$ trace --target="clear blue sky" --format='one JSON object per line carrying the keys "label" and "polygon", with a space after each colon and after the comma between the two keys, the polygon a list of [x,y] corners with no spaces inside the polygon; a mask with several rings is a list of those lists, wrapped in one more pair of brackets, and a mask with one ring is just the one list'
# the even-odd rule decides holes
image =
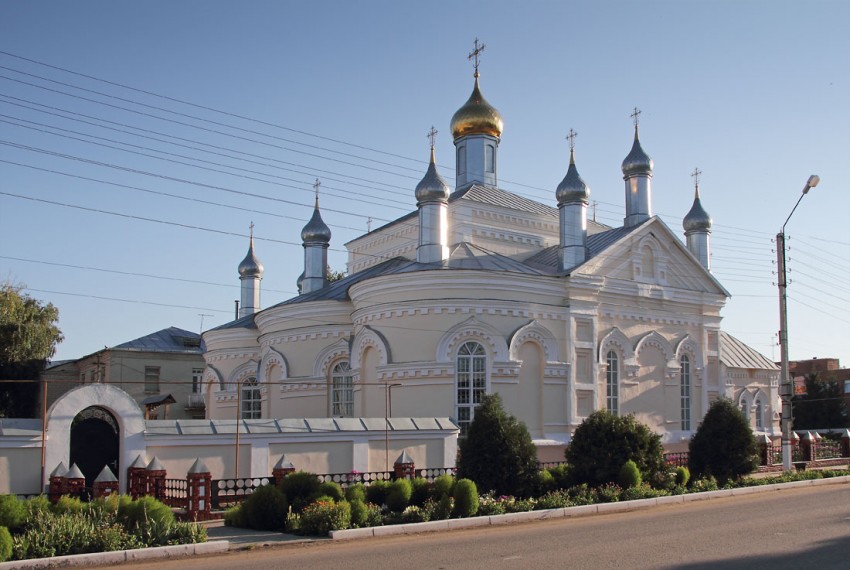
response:
{"label": "clear blue sky", "polygon": [[500,186],[550,204],[567,167],[566,131],[575,128],[578,169],[591,188],[599,221],[620,226],[624,211],[620,164],[632,145],[631,108],[641,108],[641,140],[655,162],[653,208],[677,234],[693,197],[692,169],[700,167],[703,205],[713,218],[713,272],[733,295],[723,313],[723,328],[777,361],[778,304],[772,239],[793,207],[809,174],[820,174],[821,184],[805,198],[789,224],[791,358],[837,357],[850,366],[850,183],[850,33],[850,4],[844,1],[676,2],[223,2],[219,1],[83,2],[9,1],[0,3],[0,183],[0,276],[27,285],[33,296],[58,305],[65,337],[55,358],[73,358],[171,326],[198,330],[230,321],[238,291],[237,265],[246,254],[248,223],[255,222],[256,252],[265,266],[263,306],[292,297],[303,262],[299,231],[311,214],[313,179],[321,178],[323,216],[333,230],[331,266],[345,268],[344,243],[362,232],[414,209],[413,188],[426,169],[428,128],[437,127],[437,158],[449,180],[454,160],[448,121],[472,90],[472,68],[466,57],[476,36],[487,45],[481,61],[482,91],[505,118],[499,165]]}

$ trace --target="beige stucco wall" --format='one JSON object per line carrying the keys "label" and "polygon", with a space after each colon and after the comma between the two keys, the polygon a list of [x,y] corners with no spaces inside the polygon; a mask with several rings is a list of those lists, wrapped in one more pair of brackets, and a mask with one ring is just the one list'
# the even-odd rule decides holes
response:
{"label": "beige stucco wall", "polygon": [[276,460],[284,453],[298,470],[321,474],[334,473],[350,473],[353,469],[354,453],[351,441],[313,441],[309,442],[298,442],[278,443],[269,445],[269,455]]}
{"label": "beige stucco wall", "polygon": [[[155,455],[166,468],[168,478],[184,478],[197,458],[201,458],[210,470],[213,478],[230,478],[236,476],[236,462],[235,443],[231,437],[221,437],[222,441],[218,444],[186,445],[187,441],[178,441],[179,445],[148,444],[147,453],[149,462]],[[257,475],[251,471],[251,445],[240,442],[239,449],[239,476],[244,477]],[[262,475],[270,475],[270,472]]]}
{"label": "beige stucco wall", "polygon": [[41,446],[37,447],[22,447],[16,448],[0,447],[0,494],[35,494],[41,491],[40,479],[41,467]]}

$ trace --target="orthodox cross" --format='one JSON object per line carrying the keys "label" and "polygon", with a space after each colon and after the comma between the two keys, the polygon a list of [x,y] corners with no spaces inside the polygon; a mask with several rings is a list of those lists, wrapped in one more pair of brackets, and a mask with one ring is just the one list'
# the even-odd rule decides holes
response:
{"label": "orthodox cross", "polygon": [[435,139],[438,132],[434,127],[433,125],[429,131],[428,130],[427,137],[430,141],[430,146],[432,150],[434,149],[435,145]]}
{"label": "orthodox cross", "polygon": [[370,233],[371,231],[372,217],[368,217],[367,220],[367,233]]}
{"label": "orthodox cross", "polygon": [[575,143],[575,139],[577,136],[577,132],[576,132],[571,128],[566,138],[569,142],[570,149],[571,153],[574,149]]}
{"label": "orthodox cross", "polygon": [[643,112],[636,107],[635,106],[633,112],[630,116],[633,120],[635,126],[637,129],[639,122],[639,115]]}
{"label": "orthodox cross", "polygon": [[697,168],[695,168],[691,175],[694,179],[695,183],[695,187],[699,187],[699,176],[703,173]]}
{"label": "orthodox cross", "polygon": [[474,76],[477,77],[479,76],[478,70],[479,64],[479,56],[486,46],[482,42],[479,46],[479,42],[478,38],[475,38],[474,43],[474,50],[468,54],[468,60],[472,60],[474,64],[474,69],[475,71]]}
{"label": "orthodox cross", "polygon": [[317,178],[314,183],[313,186],[315,193],[315,198],[316,206],[318,206],[319,188],[320,190],[321,183],[319,179]]}
{"label": "orthodox cross", "polygon": [[249,226],[250,238],[252,241],[253,237],[253,231],[254,225],[253,221],[251,221]]}

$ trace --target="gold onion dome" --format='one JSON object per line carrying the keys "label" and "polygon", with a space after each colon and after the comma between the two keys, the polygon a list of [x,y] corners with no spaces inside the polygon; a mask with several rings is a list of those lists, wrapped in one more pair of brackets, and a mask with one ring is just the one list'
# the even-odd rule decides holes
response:
{"label": "gold onion dome", "polygon": [[695,199],[692,207],[683,220],[683,228],[688,233],[709,231],[711,227],[712,223],[711,217],[703,208],[701,204],[698,185],[695,190]]}
{"label": "gold onion dome", "polygon": [[262,264],[256,256],[254,252],[253,243],[253,237],[251,237],[250,242],[249,249],[247,254],[243,261],[239,264],[238,269],[240,276],[245,277],[255,277],[260,276],[264,273],[264,268]]}
{"label": "gold onion dome", "polygon": [[624,160],[622,164],[622,171],[625,176],[640,174],[651,174],[653,167],[653,162],[651,158],[642,148],[639,139],[637,126],[635,126],[635,136],[633,146],[629,154]]}
{"label": "gold onion dome", "polygon": [[567,174],[558,186],[556,190],[556,197],[559,206],[564,204],[580,202],[587,202],[590,195],[590,190],[578,173],[574,160],[574,154],[571,149],[570,156],[570,162]]}
{"label": "gold onion dome", "polygon": [[430,163],[424,177],[417,185],[415,191],[415,196],[418,203],[431,202],[447,202],[450,192],[449,187],[439,174],[436,169],[434,148],[432,146],[431,151]]}
{"label": "gold onion dome", "polygon": [[468,135],[482,134],[500,138],[503,128],[503,121],[498,111],[486,101],[480,91],[477,72],[473,91],[466,103],[456,111],[451,120],[451,132],[455,140]]}

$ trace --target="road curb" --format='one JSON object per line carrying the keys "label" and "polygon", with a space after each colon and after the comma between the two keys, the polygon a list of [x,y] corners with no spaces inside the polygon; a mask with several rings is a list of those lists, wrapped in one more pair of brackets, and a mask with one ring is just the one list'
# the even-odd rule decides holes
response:
{"label": "road curb", "polygon": [[170,559],[198,555],[226,553],[229,549],[229,541],[212,541],[203,543],[137,549],[118,551],[61,556],[48,558],[32,559],[0,563],[0,570],[37,570],[53,568],[75,568],[123,564],[128,562]]}
{"label": "road curb", "polygon": [[332,531],[328,534],[332,540],[348,540],[373,536],[386,536],[441,531],[463,528],[490,526],[549,519],[578,517],[650,509],[661,505],[705,501],[730,497],[772,492],[803,487],[844,484],[850,483],[850,475],[830,478],[808,480],[720,490],[627,501],[532,511],[463,519],[453,519],[358,529]]}

